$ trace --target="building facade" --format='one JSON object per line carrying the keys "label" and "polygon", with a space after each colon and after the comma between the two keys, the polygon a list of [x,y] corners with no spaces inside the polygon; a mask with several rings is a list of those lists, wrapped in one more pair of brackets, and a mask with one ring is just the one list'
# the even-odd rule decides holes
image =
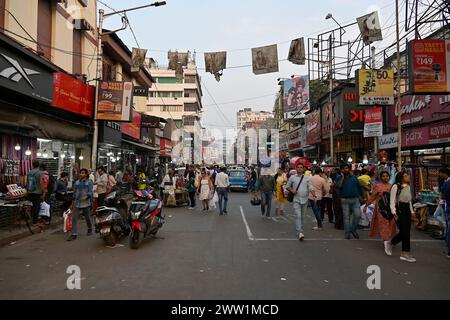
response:
{"label": "building facade", "polygon": [[252,111],[252,108],[244,108],[243,110],[239,110],[239,112],[237,112],[237,128],[238,130],[243,128],[244,126],[248,126],[248,123],[263,123],[267,121],[268,119],[273,118],[273,114],[271,112],[263,111]]}

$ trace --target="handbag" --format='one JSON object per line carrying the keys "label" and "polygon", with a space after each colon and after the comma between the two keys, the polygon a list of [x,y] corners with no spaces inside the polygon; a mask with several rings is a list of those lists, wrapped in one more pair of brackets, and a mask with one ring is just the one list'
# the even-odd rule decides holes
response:
{"label": "handbag", "polygon": [[301,178],[301,179],[296,189],[296,193],[295,193],[289,192],[288,196],[287,197],[288,202],[293,202],[293,201],[295,194],[297,193],[300,186],[303,180],[304,176],[303,174]]}
{"label": "handbag", "polygon": [[251,200],[250,202],[252,204],[250,205],[257,206],[261,205],[261,200],[255,195]]}
{"label": "handbag", "polygon": [[50,217],[50,205],[48,204],[44,201],[45,202],[41,202],[40,207],[39,216],[40,216]]}

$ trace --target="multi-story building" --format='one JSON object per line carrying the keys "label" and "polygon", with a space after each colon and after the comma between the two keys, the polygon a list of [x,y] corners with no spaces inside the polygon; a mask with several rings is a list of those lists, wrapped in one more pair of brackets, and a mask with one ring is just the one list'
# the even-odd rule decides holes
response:
{"label": "multi-story building", "polygon": [[243,110],[239,110],[237,114],[237,127],[238,129],[242,129],[247,123],[255,123],[265,122],[269,119],[273,117],[272,113],[265,111],[254,111],[253,112],[251,108],[244,108]]}
{"label": "multi-story building", "polygon": [[155,82],[150,89],[146,110],[138,110],[165,119],[173,119],[178,129],[182,127],[188,131],[193,133],[195,122],[201,120],[202,104],[202,95],[201,80],[194,60],[190,59],[188,65],[183,70],[183,77],[177,77],[175,71],[171,70],[166,67],[158,67],[151,58],[148,62],[150,73],[155,78]]}

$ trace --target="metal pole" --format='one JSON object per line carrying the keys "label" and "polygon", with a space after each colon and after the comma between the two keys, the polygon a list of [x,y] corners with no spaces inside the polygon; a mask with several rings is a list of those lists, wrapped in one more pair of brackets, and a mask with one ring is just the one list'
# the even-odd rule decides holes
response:
{"label": "metal pole", "polygon": [[[376,135],[374,138],[374,160],[376,161],[378,157],[378,138]],[[373,45],[371,48],[371,69],[375,69],[375,48]]]}
{"label": "metal pole", "polygon": [[331,163],[334,163],[334,137],[333,133],[334,129],[334,125],[333,104],[332,99],[333,83],[332,62],[332,37],[330,33],[330,39],[329,60],[329,78],[330,76],[329,83],[329,97],[330,119],[330,151]]}
{"label": "metal pole", "polygon": [[400,89],[401,75],[400,64],[401,66],[400,59],[400,51],[399,28],[399,11],[398,0],[396,0],[396,46],[397,54],[396,52],[397,66],[397,95],[396,108],[398,116],[398,134],[397,141],[398,139],[397,156],[398,170],[401,171],[402,169],[401,144],[401,138],[402,134],[401,125],[401,96]]}
{"label": "metal pole", "polygon": [[104,10],[100,9],[99,12],[99,17],[98,40],[98,53],[97,58],[96,91],[95,95],[94,116],[94,129],[92,149],[92,160],[91,167],[95,170],[97,166],[98,142],[99,127],[97,117],[98,102],[98,98],[100,82],[102,79],[102,28],[104,16]]}

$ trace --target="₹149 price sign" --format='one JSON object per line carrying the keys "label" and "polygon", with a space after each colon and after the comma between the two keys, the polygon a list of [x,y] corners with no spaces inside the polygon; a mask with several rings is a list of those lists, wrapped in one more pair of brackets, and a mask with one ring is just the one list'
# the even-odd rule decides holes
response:
{"label": "\u20b9149 price sign", "polygon": [[412,91],[416,93],[441,93],[450,92],[450,40],[413,40],[409,45],[409,68],[410,82],[412,85]]}

